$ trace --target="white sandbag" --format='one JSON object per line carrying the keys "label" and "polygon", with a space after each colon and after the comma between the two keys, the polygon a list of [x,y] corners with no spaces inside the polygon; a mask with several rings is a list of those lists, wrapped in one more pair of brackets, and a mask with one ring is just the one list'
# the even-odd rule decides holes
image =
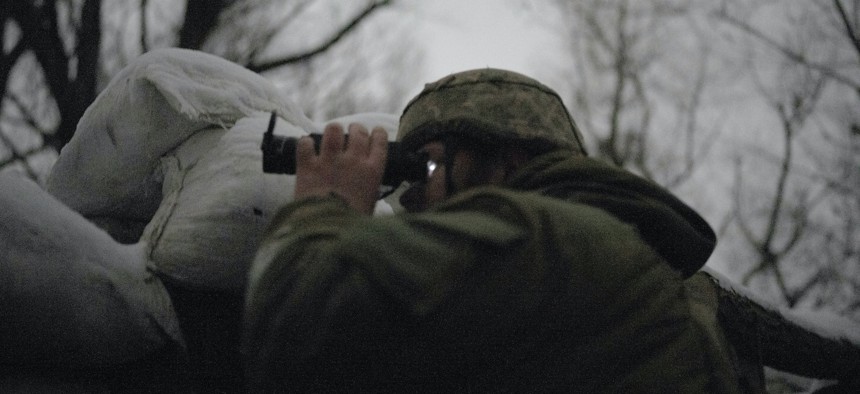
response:
{"label": "white sandbag", "polygon": [[[174,280],[194,287],[235,290],[244,289],[248,270],[265,228],[276,212],[294,197],[295,176],[263,173],[260,145],[263,133],[268,127],[270,113],[258,113],[240,120],[228,131],[218,128],[196,133],[179,147],[162,158],[163,181],[163,200],[158,210],[144,232],[143,238],[149,246],[148,255],[157,270]],[[279,117],[274,134],[295,137],[305,135],[306,131]],[[349,120],[376,125],[376,117],[364,118],[356,114]],[[377,206],[379,212],[390,212],[391,208],[381,201]]]}
{"label": "white sandbag", "polygon": [[147,270],[143,245],[121,245],[80,215],[62,204],[30,180],[9,173],[0,175],[0,350],[0,364],[9,365],[32,362],[55,363],[83,367],[121,363],[137,359],[172,341],[182,342],[181,334],[170,299],[160,281]]}
{"label": "white sandbag", "polygon": [[[161,159],[164,176],[162,203],[141,237],[149,244],[148,255],[157,269],[174,280],[194,287],[239,290],[244,287],[247,270],[265,227],[279,208],[292,198],[295,177],[277,174],[263,174],[262,167],[261,139],[268,124],[269,114],[263,113],[240,120],[230,130],[214,129],[198,133]],[[281,120],[277,128],[279,135],[301,135],[305,132]]]}
{"label": "white sandbag", "polygon": [[304,129],[313,130],[316,126],[291,103],[281,95],[269,80],[227,60],[201,52],[174,48],[154,50],[139,57],[117,74],[84,114],[71,141],[64,147],[49,177],[47,189],[60,200],[85,216],[101,216],[148,221],[160,203],[161,189],[161,172],[157,169],[161,157],[199,130],[215,125],[227,129],[239,119],[256,111],[273,111]]}

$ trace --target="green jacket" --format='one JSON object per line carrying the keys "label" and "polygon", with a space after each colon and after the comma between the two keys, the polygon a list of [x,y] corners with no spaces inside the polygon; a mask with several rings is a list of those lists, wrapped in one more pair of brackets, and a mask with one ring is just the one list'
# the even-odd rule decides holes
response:
{"label": "green jacket", "polygon": [[537,158],[512,178],[508,188],[484,187],[464,192],[428,212],[371,218],[354,212],[337,198],[308,199],[288,204],[274,219],[252,270],[245,325],[244,347],[252,389],[371,391],[658,392],[735,392],[720,353],[711,347],[706,331],[692,319],[683,279],[702,266],[714,247],[714,233],[696,213],[662,189],[640,178],[589,159],[550,154]]}

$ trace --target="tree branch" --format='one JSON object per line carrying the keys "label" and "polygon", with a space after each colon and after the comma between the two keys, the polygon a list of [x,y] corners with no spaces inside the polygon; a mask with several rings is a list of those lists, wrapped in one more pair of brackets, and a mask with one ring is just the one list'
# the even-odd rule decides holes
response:
{"label": "tree branch", "polygon": [[780,53],[791,61],[801,64],[811,69],[819,72],[823,75],[850,87],[855,90],[860,91],[860,83],[856,82],[825,65],[814,63],[809,60],[804,56],[779,43],[775,40],[749,25],[739,20],[724,13],[720,13],[716,16],[759,40]]}
{"label": "tree branch", "polygon": [[148,6],[148,0],[140,0],[140,37],[141,53],[145,53],[149,51],[149,46],[147,41],[148,33],[148,26],[147,19],[146,15]]}
{"label": "tree branch", "polygon": [[257,72],[261,72],[291,64],[305,61],[321,53],[326,51],[358,26],[364,20],[379,8],[389,5],[392,0],[383,0],[381,1],[375,1],[359,14],[351,21],[326,41],[316,48],[301,54],[286,57],[261,63],[250,64],[248,67],[251,71]]}
{"label": "tree branch", "polygon": [[[627,155],[619,153],[618,140],[622,136],[621,123],[621,113],[623,110],[623,96],[626,89],[628,61],[627,52],[627,42],[625,34],[626,12],[626,3],[619,4],[616,35],[617,41],[617,47],[612,48],[607,39],[607,49],[614,52],[613,71],[615,79],[615,83],[612,95],[610,112],[608,114],[609,134],[605,140],[599,142],[599,145],[605,156],[609,158],[613,164],[620,166],[624,165],[628,159]],[[599,25],[595,18],[594,25]]]}
{"label": "tree branch", "polygon": [[860,56],[860,38],[856,33],[846,12],[840,0],[832,0],[836,8],[840,18],[844,25],[848,38],[851,42],[857,52],[858,56]]}
{"label": "tree branch", "polygon": [[12,140],[6,136],[4,132],[0,129],[0,140],[4,145],[8,146],[12,156],[6,160],[0,161],[0,168],[15,162],[20,161],[30,179],[38,179],[38,175],[29,164],[27,161],[27,157],[31,154],[44,150],[43,146],[38,147],[26,152],[18,152]]}
{"label": "tree branch", "polygon": [[[50,90],[59,104],[65,102],[70,95],[68,76],[68,55],[65,50],[57,28],[57,17],[55,1],[46,1],[39,8],[30,2],[18,1],[8,1],[4,3],[10,10],[11,18],[16,21],[21,30],[22,38],[28,48],[32,50],[42,68]],[[57,106],[63,108],[62,104]]]}
{"label": "tree branch", "polygon": [[36,117],[29,111],[27,107],[18,95],[13,93],[5,96],[9,98],[12,103],[15,104],[19,112],[22,114],[23,120],[27,125],[36,130],[40,133],[44,133],[44,129],[43,131],[36,120]]}
{"label": "tree branch", "polygon": [[736,213],[735,218],[739,228],[746,241],[755,246],[757,245],[757,240],[752,229],[749,226],[743,214],[743,210],[741,194],[741,186],[743,183],[743,179],[742,170],[743,164],[741,160],[737,158],[735,165],[734,186],[732,191],[734,206],[735,206],[734,210]]}
{"label": "tree branch", "polygon": [[[23,40],[19,40],[8,54],[3,54],[0,58],[0,97],[4,97],[6,93],[6,89],[8,81],[14,67],[18,60],[23,54],[27,48]],[[0,32],[3,36],[0,41],[5,43],[5,29],[1,29]]]}
{"label": "tree branch", "polygon": [[217,24],[218,18],[222,11],[237,1],[235,0],[187,0],[186,5],[186,9],[182,26],[179,32],[179,48],[200,49],[207,37]]}

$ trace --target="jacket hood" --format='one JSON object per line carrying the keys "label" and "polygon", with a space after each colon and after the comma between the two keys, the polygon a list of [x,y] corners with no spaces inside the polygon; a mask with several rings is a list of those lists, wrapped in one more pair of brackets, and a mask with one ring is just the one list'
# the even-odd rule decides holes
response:
{"label": "jacket hood", "polygon": [[509,186],[518,189],[538,191],[542,194],[592,206],[605,210],[619,219],[636,227],[644,241],[656,250],[670,265],[687,278],[703,267],[716,246],[716,235],[704,219],[690,207],[661,187],[631,173],[585,157],[571,157],[570,152],[553,152],[534,159],[509,180]]}

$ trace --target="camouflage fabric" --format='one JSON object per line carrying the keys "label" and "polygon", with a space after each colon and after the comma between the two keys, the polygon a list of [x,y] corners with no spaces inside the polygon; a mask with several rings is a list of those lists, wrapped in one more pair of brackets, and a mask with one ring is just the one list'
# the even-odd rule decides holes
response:
{"label": "camouflage fabric", "polygon": [[581,134],[557,93],[541,83],[526,76],[510,71],[488,68],[468,71],[450,75],[436,82],[427,84],[422,92],[407,105],[401,117],[398,138],[409,149],[415,149],[448,131],[442,125],[452,121],[468,121],[498,136],[526,140],[543,140],[561,148],[585,155],[585,150]]}

